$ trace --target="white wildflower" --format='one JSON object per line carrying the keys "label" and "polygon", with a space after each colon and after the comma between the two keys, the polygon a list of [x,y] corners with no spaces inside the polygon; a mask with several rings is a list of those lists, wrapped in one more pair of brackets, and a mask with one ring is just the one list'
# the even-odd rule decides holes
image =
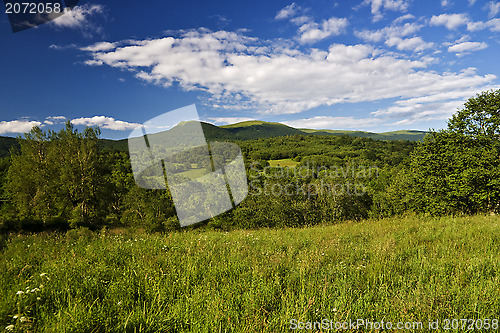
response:
{"label": "white wildflower", "polygon": [[20,290],[19,291],[18,290],[16,294],[18,295],[21,295],[25,293],[21,290]]}
{"label": "white wildflower", "polygon": [[10,331],[14,330],[15,326],[13,325],[9,325],[6,327],[5,328],[6,331]]}

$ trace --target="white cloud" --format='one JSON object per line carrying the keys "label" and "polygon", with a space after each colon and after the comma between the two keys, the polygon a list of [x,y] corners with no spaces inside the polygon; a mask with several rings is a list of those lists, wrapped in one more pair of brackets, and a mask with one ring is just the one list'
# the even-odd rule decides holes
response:
{"label": "white cloud", "polygon": [[487,24],[491,31],[494,32],[500,32],[500,19],[493,19],[489,21],[488,20]]}
{"label": "white cloud", "polygon": [[447,72],[442,73],[426,69],[427,62],[401,58],[394,54],[387,54],[366,45],[333,44],[328,51],[314,50],[305,52],[293,47],[269,41],[263,41],[227,31],[212,32],[199,30],[188,32],[177,38],[170,37],[137,41],[124,41],[112,51],[91,52],[91,60],[111,67],[132,71],[137,77],[157,85],[169,86],[176,82],[183,90],[198,90],[208,93],[210,104],[229,108],[239,108],[269,114],[280,114],[295,113],[321,106],[330,106],[340,103],[364,102],[398,98],[404,100],[448,91],[483,90],[497,78],[493,75],[478,75],[472,70],[457,73]]}
{"label": "white cloud", "polygon": [[452,2],[448,0],[441,0],[441,6],[446,8],[447,7],[451,6],[452,4]]}
{"label": "white cloud", "polygon": [[489,29],[493,32],[500,32],[500,19],[496,18],[490,20],[486,22],[481,21],[473,22],[469,22],[467,25],[467,29],[470,31],[478,31],[486,29],[490,28]]}
{"label": "white cloud", "polygon": [[373,127],[381,123],[381,119],[373,118],[365,118],[345,117],[323,116],[318,116],[310,118],[302,119],[290,121],[283,121],[282,123],[289,126],[296,128],[321,129],[360,129]]}
{"label": "white cloud", "polygon": [[46,118],[47,120],[58,121],[65,121],[67,118],[64,116],[50,116]]}
{"label": "white cloud", "polygon": [[432,47],[434,43],[428,43],[424,41],[421,37],[416,37],[404,39],[398,37],[389,38],[385,43],[389,46],[396,46],[397,49],[401,51],[409,50],[419,52]]}
{"label": "white cloud", "polygon": [[51,21],[51,25],[52,24],[59,27],[74,28],[78,28],[89,24],[88,17],[98,14],[102,15],[104,12],[104,6],[95,4],[89,5],[87,4],[82,6],[76,6],[70,10],[65,12],[65,14]]}
{"label": "white cloud", "polygon": [[[450,118],[458,109],[462,108],[465,101],[478,92],[478,88],[468,88],[470,89],[452,90],[433,93],[426,96],[411,98],[404,100],[398,101],[391,106],[387,108],[372,112],[372,115],[387,119],[393,119],[397,121],[389,125],[405,125],[418,122],[438,120],[444,120]],[[498,89],[500,86],[490,86],[489,89]],[[467,69],[463,73],[470,73],[474,69]],[[402,120],[396,120],[402,118]]]}
{"label": "white cloud", "polygon": [[422,25],[414,23],[406,23],[403,25],[392,25],[381,29],[372,31],[368,30],[356,31],[355,34],[357,37],[370,42],[379,42],[391,38],[399,37],[399,38],[408,36],[414,34],[422,28]]}
{"label": "white cloud", "polygon": [[366,41],[373,42],[379,42],[384,40],[386,45],[390,47],[395,47],[401,51],[405,51],[409,50],[417,52],[427,49],[433,46],[433,43],[426,43],[421,37],[403,38],[407,36],[412,35],[421,29],[422,25],[414,23],[406,23],[403,25],[393,25],[374,31],[364,30],[355,32],[356,36]]}
{"label": "white cloud", "polygon": [[290,20],[293,23],[299,26],[300,26],[306,23],[314,21],[313,20],[311,17],[307,16],[297,16],[299,17],[295,17]]}
{"label": "white cloud", "polygon": [[468,0],[470,6],[473,6],[476,2],[478,0]]}
{"label": "white cloud", "polygon": [[48,125],[60,124],[61,123],[66,121],[67,119],[66,117],[62,116],[49,116],[44,120],[43,124]]}
{"label": "white cloud", "polygon": [[71,120],[71,123],[75,125],[92,126],[98,126],[105,129],[115,130],[120,131],[133,129],[140,125],[136,123],[129,123],[124,121],[116,120],[112,117],[98,116],[92,117],[84,117]]}
{"label": "white cloud", "polygon": [[407,14],[402,16],[401,16],[397,18],[392,22],[396,24],[397,24],[402,22],[406,20],[415,19],[415,16],[411,14]]}
{"label": "white cloud", "polygon": [[42,123],[38,121],[20,120],[14,120],[12,121],[1,121],[0,124],[0,134],[13,133],[24,133],[28,132],[35,126],[40,126],[43,124]]}
{"label": "white cloud", "polygon": [[383,10],[399,11],[404,12],[408,9],[409,1],[403,0],[364,0],[362,5],[366,5],[371,6],[371,12],[373,16],[373,21],[375,22],[381,20],[383,17]]}
{"label": "white cloud", "polygon": [[85,4],[85,5],[72,7],[72,9],[67,11],[62,15],[56,18],[49,22],[49,24],[55,27],[60,28],[65,28],[76,29],[80,30],[84,37],[91,38],[93,33],[102,34],[102,27],[92,22],[91,19],[93,17],[99,16],[104,16],[105,7],[102,5],[91,4],[93,5]]}
{"label": "white cloud", "polygon": [[63,46],[55,44],[52,44],[48,47],[51,49],[60,50],[73,49],[77,49],[78,47],[74,44],[63,45]]}
{"label": "white cloud", "polygon": [[254,118],[242,117],[215,117],[211,118],[206,118],[211,121],[215,124],[232,124],[247,121],[255,120]]}
{"label": "white cloud", "polygon": [[276,15],[275,18],[277,20],[287,19],[295,16],[300,9],[300,6],[298,6],[294,3],[293,3],[289,5],[280,10]]}
{"label": "white cloud", "polygon": [[117,47],[116,43],[104,42],[99,42],[93,45],[81,48],[81,50],[86,51],[96,52],[101,51],[108,51],[113,49]]}
{"label": "white cloud", "polygon": [[325,20],[320,24],[313,22],[303,24],[299,29],[299,39],[301,43],[312,43],[323,39],[332,36],[340,35],[345,29],[348,25],[347,19],[343,18],[336,18],[334,17],[327,20]]}
{"label": "white cloud", "polygon": [[496,16],[500,11],[500,2],[494,2],[492,1],[488,3],[489,17],[492,18]]}
{"label": "white cloud", "polygon": [[441,26],[439,25],[445,26],[448,30],[453,30],[462,25],[466,25],[469,23],[469,19],[467,15],[463,14],[442,14],[438,16],[432,16],[430,20],[430,25],[435,26]]}
{"label": "white cloud", "polygon": [[451,46],[448,48],[448,52],[450,52],[460,54],[466,52],[471,52],[480,50],[484,49],[488,47],[488,44],[483,42],[463,42]]}

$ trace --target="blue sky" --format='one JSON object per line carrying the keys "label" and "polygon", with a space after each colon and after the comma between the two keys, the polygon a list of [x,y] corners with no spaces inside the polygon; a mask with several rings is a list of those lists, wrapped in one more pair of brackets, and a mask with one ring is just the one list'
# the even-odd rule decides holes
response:
{"label": "blue sky", "polygon": [[393,130],[443,128],[447,120],[467,99],[484,90],[499,89],[500,1],[434,0],[277,1],[232,2],[228,1],[81,1],[73,10],[45,25],[12,34],[6,13],[0,14],[0,113],[0,135],[15,136],[37,125],[47,129],[56,129],[69,119],[77,126],[99,125],[105,138],[125,138],[135,126],[163,113],[195,103],[202,120],[220,125],[250,119],[281,122],[299,128],[327,128],[381,132]]}

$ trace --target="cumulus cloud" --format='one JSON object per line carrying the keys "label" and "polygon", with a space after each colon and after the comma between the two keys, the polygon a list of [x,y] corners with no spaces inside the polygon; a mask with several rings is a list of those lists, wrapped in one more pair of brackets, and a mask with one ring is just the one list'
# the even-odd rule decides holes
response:
{"label": "cumulus cloud", "polygon": [[447,7],[451,6],[452,2],[451,2],[448,0],[441,0],[441,6],[446,8]]}
{"label": "cumulus cloud", "polygon": [[404,12],[408,9],[409,5],[409,1],[403,0],[364,0],[362,4],[363,5],[371,6],[371,12],[373,16],[373,21],[375,22],[381,20],[383,17],[383,12],[386,10],[396,11],[400,11]]}
{"label": "cumulus cloud", "polygon": [[472,31],[478,31],[486,29],[488,29],[493,32],[500,32],[500,19],[496,18],[485,22],[481,21],[473,22],[472,21],[467,23],[467,30]]}
{"label": "cumulus cloud", "polygon": [[444,26],[448,29],[450,30],[454,30],[458,27],[462,25],[466,25],[469,23],[469,19],[467,15],[465,14],[442,14],[438,16],[432,16],[430,20],[430,25],[435,26]]}
{"label": "cumulus cloud", "polygon": [[211,121],[215,124],[219,124],[223,125],[228,124],[232,124],[247,121],[255,120],[254,118],[242,117],[214,117],[212,118],[208,118],[207,120]]}
{"label": "cumulus cloud", "polygon": [[276,20],[288,19],[295,16],[298,12],[300,10],[300,6],[299,6],[294,3],[291,4],[285,7],[278,12],[275,17]]}
{"label": "cumulus cloud", "polygon": [[[443,91],[434,93],[424,96],[416,97],[398,101],[388,108],[378,110],[371,113],[376,117],[395,120],[389,125],[406,125],[418,122],[440,120],[444,120],[450,118],[458,109],[462,108],[465,101],[469,98],[477,93],[476,87],[467,89]],[[472,72],[474,69],[467,69],[463,71],[464,74]],[[490,89],[498,89],[500,86],[491,86]]]}
{"label": "cumulus cloud", "polygon": [[396,48],[401,51],[409,51],[407,50],[418,52],[429,48],[433,46],[433,43],[425,42],[422,38],[417,36],[409,38],[402,38],[404,37],[413,35],[422,28],[422,25],[408,22],[403,25],[394,24],[390,26],[374,31],[366,30],[354,32],[357,37],[370,42],[377,42],[384,41],[387,46]]}
{"label": "cumulus cloud", "polygon": [[108,51],[113,49],[117,47],[116,43],[104,42],[99,42],[93,45],[81,48],[81,50],[86,51],[96,52],[101,51]]}
{"label": "cumulus cloud", "polygon": [[310,118],[281,122],[284,124],[296,128],[323,129],[357,129],[370,128],[379,125],[382,121],[381,119],[373,118],[338,117],[332,116],[318,116]]}
{"label": "cumulus cloud", "polygon": [[392,37],[387,40],[386,43],[389,46],[395,46],[398,50],[403,51],[409,50],[419,52],[432,47],[434,43],[428,43],[424,41],[421,37],[416,37],[404,39],[397,37]]}
{"label": "cumulus cloud", "polygon": [[100,14],[102,15],[104,11],[104,7],[101,5],[95,5],[97,4],[89,5],[87,4],[82,6],[75,6],[72,10],[66,11],[64,15],[60,16],[52,21],[51,20],[51,24],[59,27],[76,28],[81,27],[89,23],[88,18],[93,15]]}
{"label": "cumulus cloud", "polygon": [[463,43],[458,43],[449,47],[447,52],[450,52],[460,54],[467,52],[471,52],[480,50],[484,49],[488,47],[488,44],[483,42],[461,42]]}
{"label": "cumulus cloud", "polygon": [[91,37],[94,32],[100,33],[102,29],[101,27],[91,22],[92,17],[100,16],[104,16],[104,6],[95,4],[84,4],[86,5],[72,7],[72,9],[67,11],[62,15],[49,22],[50,25],[60,28],[64,28],[77,29],[81,31],[85,37]]}
{"label": "cumulus cloud", "polygon": [[[438,16],[432,16],[429,22],[431,26],[444,26],[450,30],[455,30],[459,27],[465,25],[468,31],[478,31],[488,29],[493,32],[500,32],[500,19],[496,18],[491,19],[485,22],[483,21],[474,21],[469,18],[467,14],[460,13],[458,14],[442,14]],[[499,8],[500,11],[500,5]]]}
{"label": "cumulus cloud", "polygon": [[500,2],[494,2],[492,1],[488,3],[487,7],[489,11],[489,17],[492,18],[496,16],[500,11]]}
{"label": "cumulus cloud", "polygon": [[135,128],[141,124],[131,123],[123,121],[117,120],[111,117],[99,116],[95,116],[93,117],[84,117],[71,120],[71,123],[75,125],[92,126],[98,126],[101,128],[120,131],[131,130]]}
{"label": "cumulus cloud", "polygon": [[62,123],[66,121],[67,119],[66,117],[62,116],[49,116],[44,120],[43,124],[48,125],[53,125]]}
{"label": "cumulus cloud", "polygon": [[368,30],[356,31],[355,34],[357,37],[370,42],[378,42],[392,38],[399,37],[399,38],[408,36],[412,35],[421,29],[422,25],[414,23],[406,23],[403,25],[393,25],[383,28],[379,30]]}
{"label": "cumulus cloud", "polygon": [[188,32],[176,38],[172,37],[134,41],[122,41],[114,50],[90,52],[90,60],[100,64],[135,73],[136,77],[151,83],[168,87],[175,83],[185,90],[196,90],[206,92],[212,105],[223,105],[228,108],[236,107],[268,114],[298,113],[318,106],[330,106],[340,103],[365,102],[396,98],[404,100],[449,91],[482,90],[497,78],[493,75],[478,75],[472,70],[457,73],[426,70],[426,61],[409,60],[393,54],[382,53],[370,46],[361,44],[355,45],[334,44],[326,51],[314,49],[305,52],[291,46],[252,38],[234,32],[197,30]]}
{"label": "cumulus cloud", "polygon": [[43,124],[42,123],[38,121],[22,120],[14,120],[12,121],[1,121],[0,124],[0,134],[15,133],[24,133],[28,132],[35,126],[40,126]]}
{"label": "cumulus cloud", "polygon": [[313,43],[331,36],[336,36],[342,34],[345,30],[349,23],[346,18],[341,18],[333,17],[324,20],[319,23],[314,21],[311,17],[304,15],[297,15],[302,11],[302,8],[293,3],[279,11],[275,18],[278,19],[288,19],[295,25],[299,26],[297,40],[301,43]]}
{"label": "cumulus cloud", "polygon": [[343,18],[337,18],[333,17],[327,20],[324,20],[319,24],[315,22],[309,22],[302,25],[299,29],[299,39],[301,43],[312,43],[326,38],[332,36],[336,36],[341,34],[349,24],[347,19]]}
{"label": "cumulus cloud", "polygon": [[396,24],[399,23],[400,23],[406,20],[415,19],[415,16],[411,14],[408,14],[401,16],[397,18],[392,22]]}

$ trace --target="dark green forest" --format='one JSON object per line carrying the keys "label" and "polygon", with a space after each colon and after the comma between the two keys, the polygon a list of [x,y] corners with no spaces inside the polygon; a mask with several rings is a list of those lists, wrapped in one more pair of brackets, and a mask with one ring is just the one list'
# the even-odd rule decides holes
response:
{"label": "dark green forest", "polygon": [[[449,121],[446,129],[429,132],[422,141],[398,140],[377,140],[370,137],[359,137],[338,133],[330,135],[311,135],[302,129],[286,133],[290,127],[279,127],[279,133],[273,136],[249,134],[263,130],[254,124],[230,137],[226,133],[232,129],[227,125],[222,134],[217,127],[203,126],[206,136],[212,140],[236,142],[241,148],[244,157],[249,187],[249,193],[246,199],[234,209],[195,226],[225,229],[293,226],[302,226],[405,214],[410,212],[440,216],[498,212],[500,202],[500,90],[484,92],[470,99]],[[169,190],[145,190],[135,184],[125,141],[100,140],[99,128],[87,128],[80,133],[69,122],[60,132],[48,131],[35,127],[14,144],[10,143],[10,154],[0,159],[0,221],[3,232],[21,231],[66,230],[71,228],[132,227],[150,231],[171,231],[180,229]],[[289,166],[283,167],[275,164],[281,160],[286,160]]]}

